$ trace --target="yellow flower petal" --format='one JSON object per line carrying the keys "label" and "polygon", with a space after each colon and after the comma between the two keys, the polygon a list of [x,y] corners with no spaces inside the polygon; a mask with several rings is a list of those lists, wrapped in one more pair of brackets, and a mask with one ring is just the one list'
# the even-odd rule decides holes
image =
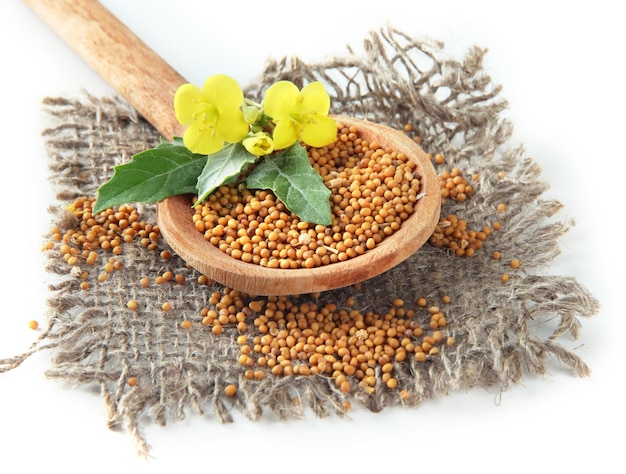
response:
{"label": "yellow flower petal", "polygon": [[297,123],[288,118],[278,122],[273,132],[274,148],[277,150],[285,149],[295,143],[298,138],[299,127]]}
{"label": "yellow flower petal", "polygon": [[305,86],[300,93],[301,99],[302,112],[322,115],[328,115],[330,108],[330,98],[323,85],[321,82],[312,82]]}
{"label": "yellow flower petal", "polygon": [[307,123],[302,126],[300,133],[300,138],[308,145],[319,148],[328,145],[337,139],[337,125],[334,119],[326,116],[318,115],[313,115]]}
{"label": "yellow flower petal", "polygon": [[188,127],[183,136],[183,143],[188,149],[194,153],[208,155],[216,152],[222,149],[224,145],[224,138],[218,133],[216,129],[201,122],[195,122],[190,126]]}
{"label": "yellow flower petal", "polygon": [[288,119],[293,110],[300,93],[297,87],[292,82],[286,81],[279,81],[268,88],[265,94],[263,104],[266,113],[276,121],[280,121],[284,119]]}
{"label": "yellow flower petal", "polygon": [[190,125],[194,120],[194,115],[200,110],[201,92],[199,88],[192,84],[184,84],[177,89],[174,99],[174,104],[175,114],[178,122],[184,125]]}
{"label": "yellow flower petal", "polygon": [[205,82],[202,88],[202,95],[205,100],[213,105],[218,109],[220,113],[227,113],[240,107],[244,99],[243,93],[238,84],[234,79],[225,75],[219,74],[210,77]]}
{"label": "yellow flower petal", "polygon": [[241,141],[248,133],[249,129],[249,125],[244,120],[242,112],[238,109],[233,112],[227,112],[219,115],[217,122],[217,130],[219,133],[227,142],[234,143]]}

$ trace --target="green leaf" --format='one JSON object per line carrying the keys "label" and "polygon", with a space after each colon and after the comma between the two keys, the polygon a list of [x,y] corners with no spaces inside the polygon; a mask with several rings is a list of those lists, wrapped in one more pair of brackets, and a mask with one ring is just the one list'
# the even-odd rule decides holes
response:
{"label": "green leaf", "polygon": [[224,184],[241,173],[247,165],[255,162],[258,158],[246,150],[240,143],[226,145],[222,150],[208,156],[205,166],[201,173],[197,178],[197,193],[199,202],[204,201],[215,189]]}
{"label": "green leaf", "polygon": [[278,155],[267,158],[255,166],[247,178],[246,183],[248,189],[270,189],[285,205],[292,212],[302,220],[311,223],[326,225],[330,225],[332,221],[330,203],[330,190],[325,186],[321,177],[310,164],[306,150],[302,145],[297,143]]}
{"label": "green leaf", "polygon": [[99,188],[94,212],[97,213],[114,206],[134,202],[153,203],[174,195],[195,193],[197,179],[206,161],[206,155],[195,154],[188,150],[179,138],[175,138],[173,142],[162,141],[156,148],[146,150],[133,156],[132,162],[116,166],[112,178]]}

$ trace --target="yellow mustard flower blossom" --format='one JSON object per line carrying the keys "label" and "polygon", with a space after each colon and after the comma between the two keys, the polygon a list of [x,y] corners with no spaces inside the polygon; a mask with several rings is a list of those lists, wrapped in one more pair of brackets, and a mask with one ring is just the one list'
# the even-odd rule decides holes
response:
{"label": "yellow mustard flower blossom", "polygon": [[336,121],[327,116],[330,108],[330,98],[322,83],[318,82],[309,83],[300,91],[294,83],[287,81],[280,81],[267,88],[263,104],[266,113],[273,119],[276,124],[273,134],[275,149],[283,149],[289,147],[297,140],[302,140],[305,144],[315,147],[321,147],[329,144],[335,140],[337,135]]}
{"label": "yellow mustard flower blossom", "polygon": [[258,132],[253,135],[244,139],[241,144],[246,148],[247,151],[256,156],[261,156],[269,154],[274,151],[274,146],[273,139],[267,133],[263,132]]}
{"label": "yellow mustard flower blossom", "polygon": [[212,154],[222,149],[225,142],[234,143],[239,142],[247,135],[249,126],[245,121],[240,107],[244,99],[242,91],[235,80],[225,75],[214,75],[205,81],[202,89],[192,84],[186,84],[179,87],[175,94],[174,105],[177,120],[183,125],[188,126],[183,136],[183,141],[186,147],[194,153],[203,154]]}

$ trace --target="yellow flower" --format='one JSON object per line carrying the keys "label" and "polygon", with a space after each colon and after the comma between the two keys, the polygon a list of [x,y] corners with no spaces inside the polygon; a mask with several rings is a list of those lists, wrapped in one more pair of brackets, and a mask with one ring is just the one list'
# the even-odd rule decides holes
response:
{"label": "yellow flower", "polygon": [[191,84],[186,84],[179,87],[175,94],[174,105],[177,120],[183,125],[188,125],[183,137],[183,141],[186,147],[194,153],[203,154],[215,153],[223,148],[225,142],[236,143],[243,139],[248,134],[248,125],[244,120],[242,112],[240,108],[244,100],[242,91],[235,80],[225,75],[214,75],[205,81],[202,90]]}
{"label": "yellow flower", "polygon": [[337,127],[335,121],[327,116],[330,108],[330,98],[321,82],[308,83],[300,92],[293,82],[286,81],[279,81],[271,86],[266,92],[263,104],[266,113],[273,119],[276,124],[273,134],[275,149],[283,149],[289,147],[297,140],[302,140],[305,144],[315,147],[321,147],[329,144],[335,140],[337,135]]}
{"label": "yellow flower", "polygon": [[262,156],[271,153],[274,149],[274,144],[272,139],[267,133],[263,132],[258,132],[251,136],[246,138],[242,141],[242,145],[246,148],[247,151],[256,156]]}

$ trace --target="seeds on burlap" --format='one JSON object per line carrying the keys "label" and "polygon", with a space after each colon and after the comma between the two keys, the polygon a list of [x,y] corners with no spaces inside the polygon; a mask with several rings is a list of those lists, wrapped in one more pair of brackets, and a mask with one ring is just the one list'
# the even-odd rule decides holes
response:
{"label": "seeds on burlap", "polygon": [[310,162],[331,191],[332,224],[328,226],[311,224],[301,221],[292,213],[270,192],[262,190],[252,191],[236,184],[220,186],[203,205],[196,206],[193,218],[196,228],[212,244],[235,259],[271,268],[314,268],[354,258],[374,248],[387,237],[393,234],[412,213],[419,198],[420,183],[415,164],[401,151],[383,148],[376,142],[369,142],[359,137],[356,127],[344,127],[338,123],[338,141],[322,148],[308,148]]}
{"label": "seeds on burlap", "polygon": [[[441,333],[447,325],[446,316],[438,305],[428,305],[425,298],[418,298],[412,303],[399,298],[390,298],[388,309],[381,314],[359,308],[358,285],[354,285],[355,293],[342,302],[317,305],[319,294],[299,296],[271,297],[254,297],[229,288],[211,294],[204,309],[196,316],[201,324],[194,325],[193,318],[183,317],[179,323],[181,329],[190,331],[208,329],[215,336],[233,337],[240,349],[239,362],[244,367],[243,376],[250,380],[261,380],[269,376],[280,377],[322,375],[333,380],[338,390],[347,394],[358,388],[370,394],[382,389],[407,390],[395,375],[398,364],[424,362],[438,355],[441,346],[454,344],[454,337]],[[43,245],[46,250],[58,249],[73,274],[85,284],[123,269],[124,244],[138,241],[149,250],[158,251],[166,263],[172,256],[159,248],[159,227],[142,222],[135,208],[127,206],[106,211],[94,217],[91,213],[94,200],[81,197],[69,208],[76,221],[62,231],[58,228],[53,229],[50,244]],[[136,284],[140,287],[151,285],[185,285],[186,279],[165,267],[155,276],[142,276]],[[130,311],[141,311],[141,303],[131,298],[124,303]],[[160,306],[163,312],[174,312],[175,308],[169,300]],[[202,284],[209,284],[210,280],[201,274],[197,281]],[[102,252],[111,254],[116,247],[120,249],[110,257],[101,258]],[[444,305],[451,301],[446,294],[441,300]],[[128,225],[119,222],[127,219]]]}
{"label": "seeds on burlap", "polygon": [[[461,257],[473,257],[478,250],[482,248],[489,235],[493,232],[501,229],[501,223],[496,221],[491,226],[487,224],[477,230],[468,229],[467,221],[454,214],[443,215],[443,211],[440,219],[433,233],[428,240],[429,244],[439,248],[447,248],[455,255]],[[448,200],[462,203],[469,199],[474,192],[474,187],[463,175],[460,169],[455,167],[450,170],[443,170],[439,175],[439,180],[442,202],[442,210],[444,209]],[[435,163],[440,164],[444,163],[443,155],[437,153]],[[502,203],[497,205],[497,211],[502,212],[506,209],[506,205]],[[479,176],[475,173],[471,179],[478,182]]]}
{"label": "seeds on burlap", "polygon": [[[450,304],[451,298],[445,294],[438,305],[421,296],[410,302],[390,297],[388,308],[380,314],[359,307],[358,290],[344,301],[317,305],[319,295],[256,297],[226,288],[209,296],[206,307],[197,315],[198,325],[189,317],[180,318],[179,328],[190,331],[210,330],[213,335],[233,338],[239,347],[238,361],[242,365],[244,378],[259,381],[269,376],[283,377],[320,375],[332,379],[338,390],[347,393],[359,389],[371,394],[380,390],[398,390],[401,397],[409,393],[395,373],[401,364],[425,362],[438,356],[443,349],[455,345],[455,336],[445,333],[449,321],[441,305]],[[221,187],[210,200],[219,212],[199,206],[195,219],[198,230],[222,229],[224,239],[212,241],[236,258],[258,264],[300,266],[327,264],[357,255],[374,246],[392,233],[411,212],[419,194],[419,181],[411,164],[406,164],[402,155],[359,140],[354,130],[345,129],[336,147],[309,151],[319,173],[333,190],[334,224],[326,228],[307,224],[290,215],[279,201],[266,191],[240,193],[235,187]],[[95,199],[79,198],[69,209],[76,222],[64,229],[54,228],[44,250],[58,249],[74,277],[81,279],[81,288],[88,289],[91,280],[103,281],[116,271],[123,269],[123,244],[138,242],[149,250],[159,251],[164,263],[173,258],[169,250],[159,249],[159,227],[141,221],[137,210],[129,205],[107,210],[95,217],[91,212]],[[452,214],[443,215],[429,242],[434,246],[450,248],[456,255],[469,257],[481,248],[491,232],[501,228],[499,221],[478,231],[468,230],[466,221]],[[439,175],[443,198],[460,203],[470,198],[475,189],[456,168]],[[175,273],[165,265],[157,275],[141,276],[138,286],[186,284],[185,275]],[[136,300],[127,300],[129,310],[139,311],[141,306]],[[174,312],[174,306],[167,300],[161,307],[164,312]],[[224,389],[225,395],[235,394],[238,386],[231,384]],[[197,281],[205,286],[213,282],[201,274]],[[511,269],[520,268],[519,260],[513,259],[508,262]],[[349,175],[347,169],[357,169],[359,178]],[[246,220],[249,227],[245,233],[239,228]],[[498,206],[498,212],[505,212],[506,206]],[[502,274],[502,282],[508,281],[508,274]],[[445,163],[442,155],[436,163]]]}
{"label": "seeds on burlap", "polygon": [[[430,319],[420,324],[416,310],[409,307],[401,298],[392,299],[384,315],[351,308],[349,304],[328,303],[318,307],[316,295],[294,297],[286,296],[257,298],[231,289],[225,289],[223,293],[215,291],[208,301],[214,308],[204,308],[202,324],[220,328],[220,332],[242,321],[252,320],[252,326],[235,338],[240,347],[239,363],[246,368],[243,375],[249,379],[259,380],[269,373],[275,376],[297,376],[320,375],[331,377],[339,390],[346,393],[352,391],[355,383],[367,393],[374,393],[382,385],[391,390],[401,386],[401,382],[394,375],[396,364],[408,363],[412,357],[416,362],[423,362],[439,354],[441,344],[454,345],[454,338],[444,336],[441,330],[447,326],[445,314],[437,305],[427,307],[427,315]],[[450,302],[450,297],[446,295],[441,302]]]}
{"label": "seeds on burlap", "polygon": [[[439,174],[439,181],[441,192],[442,203],[445,203],[446,199],[453,199],[460,202],[464,201],[474,192],[474,188],[464,176],[459,168],[454,168],[449,171],[445,170]],[[442,156],[438,153],[437,157]],[[444,163],[442,159],[440,163]]]}
{"label": "seeds on burlap", "polygon": [[459,219],[455,214],[451,214],[444,217],[441,217],[433,233],[429,239],[429,243],[434,246],[440,248],[447,248],[454,252],[455,255],[459,256],[472,257],[477,250],[481,249],[485,241],[492,231],[491,227],[485,226],[481,231],[472,230],[468,230],[467,223],[464,219]]}
{"label": "seeds on burlap", "polygon": [[[70,275],[86,281],[91,271],[98,271],[96,281],[100,283],[106,282],[111,274],[124,268],[123,260],[120,258],[124,250],[124,245],[137,241],[151,251],[157,251],[160,232],[158,225],[153,225],[141,220],[137,209],[127,205],[108,209],[96,215],[92,212],[95,202],[94,198],[80,197],[69,206],[64,217],[66,221],[72,221],[71,225],[65,224],[63,231],[58,225],[51,230],[51,240],[42,245],[43,250],[51,250],[57,247],[62,257],[70,267]],[[80,288],[86,290],[90,288],[89,282],[83,281]],[[99,250],[113,255],[103,260]]]}

